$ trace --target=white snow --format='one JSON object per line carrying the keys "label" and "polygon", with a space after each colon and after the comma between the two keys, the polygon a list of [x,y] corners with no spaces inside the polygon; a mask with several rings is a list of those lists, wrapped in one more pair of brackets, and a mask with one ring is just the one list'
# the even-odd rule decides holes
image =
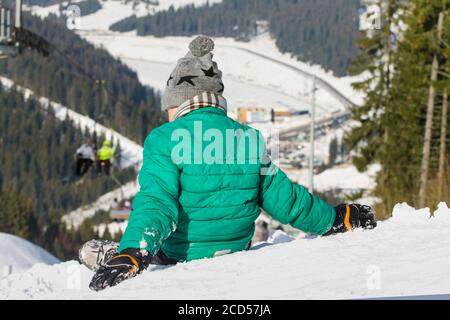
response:
{"label": "white snow", "polygon": [[59,5],[61,5],[58,3],[53,5],[43,7],[41,6],[31,6],[24,4],[23,7],[23,11],[27,11],[34,15],[35,15],[43,19],[50,15],[51,14],[58,16],[60,15]]}
{"label": "white snow", "polygon": [[[367,172],[359,172],[353,164],[342,164],[326,170],[314,176],[314,188],[320,192],[329,191],[334,189],[351,190],[356,190],[360,189],[367,190],[372,190],[375,185],[375,174],[380,170],[380,166],[376,164],[369,166]],[[285,170],[287,174],[292,180],[304,185],[308,186],[308,169],[301,169],[299,170],[291,169],[289,170]]]}
{"label": "white snow", "polygon": [[131,2],[127,4],[121,3],[121,1],[108,1],[104,2],[101,2],[103,8],[94,13],[89,15],[80,17],[80,23],[79,25],[82,30],[96,29],[99,30],[108,30],[109,26],[116,22],[121,20],[134,14],[138,16],[145,15],[147,11],[144,3],[138,4],[134,9]]}
{"label": "white snow", "polygon": [[380,167],[379,165],[373,165],[369,167],[367,172],[361,173],[352,165],[343,165],[325,171],[315,176],[316,181],[315,186],[320,190],[331,190],[336,188],[345,189],[362,189],[371,190],[375,185],[375,174],[379,171]]}
{"label": "white snow", "polygon": [[13,273],[26,271],[35,265],[40,264],[53,265],[61,262],[57,258],[38,246],[28,241],[13,235],[0,232],[0,276],[4,276],[11,272]]}
{"label": "white snow", "polygon": [[53,266],[37,265],[28,271],[7,276],[0,283],[0,299],[231,299],[343,299],[410,295],[450,294],[450,278],[447,273],[450,268],[450,210],[445,203],[440,203],[439,209],[434,212],[434,217],[429,218],[429,209],[415,210],[404,203],[395,205],[392,218],[379,223],[377,228],[369,231],[357,230],[353,232],[327,237],[314,238],[310,236],[293,239],[278,233],[272,239],[275,244],[258,245],[248,252],[241,252],[212,259],[204,259],[169,267],[152,267],[141,275],[117,286],[98,293],[88,290],[88,284],[93,273],[74,260]]}

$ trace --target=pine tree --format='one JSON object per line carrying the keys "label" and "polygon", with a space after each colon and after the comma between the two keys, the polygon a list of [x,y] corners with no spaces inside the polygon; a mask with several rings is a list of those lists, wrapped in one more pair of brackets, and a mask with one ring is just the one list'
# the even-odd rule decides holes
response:
{"label": "pine tree", "polygon": [[[403,9],[402,20],[407,28],[399,36],[399,40],[391,53],[390,58],[385,54],[371,60],[367,68],[371,73],[375,86],[369,82],[355,85],[368,94],[363,108],[354,110],[355,119],[361,123],[348,137],[351,146],[361,152],[353,161],[362,170],[370,163],[379,162],[382,169],[377,176],[375,193],[381,200],[380,208],[385,214],[390,212],[395,203],[405,201],[413,205],[418,205],[418,191],[425,127],[425,119],[431,68],[434,55],[438,54],[441,65],[446,65],[446,60],[443,47],[436,42],[438,15],[444,8],[448,17],[449,1],[436,0],[428,1],[417,0],[408,2],[408,7]],[[439,92],[443,92],[445,84],[442,76],[434,84]],[[380,67],[384,61],[392,61],[392,68]],[[432,148],[431,159],[437,159],[437,148]],[[431,172],[436,172],[436,162],[432,162],[430,168]],[[383,41],[378,41],[377,51],[382,47]],[[448,31],[444,40],[448,41]]]}
{"label": "pine tree", "polygon": [[[385,124],[386,120],[386,108],[391,99],[392,81],[392,72],[394,68],[394,63],[392,57],[395,51],[395,47],[391,40],[393,35],[392,30],[398,27],[400,18],[398,14],[404,7],[403,1],[397,0],[377,0],[376,4],[379,9],[379,27],[360,32],[360,37],[358,41],[359,52],[356,56],[350,69],[350,74],[355,75],[365,73],[364,80],[352,84],[355,89],[363,92],[366,97],[363,105],[355,107],[352,111],[353,117],[359,124],[348,133],[345,140],[349,148],[356,151],[357,155],[353,157],[353,164],[361,171],[366,171],[369,164],[380,162],[388,138],[390,134]],[[386,171],[381,171],[376,178],[383,184],[390,179]],[[386,206],[382,208],[385,213],[391,205],[390,200],[383,202]]]}
{"label": "pine tree", "polygon": [[336,137],[332,139],[329,146],[329,162],[328,160],[329,166],[331,166],[335,165],[338,154],[338,142]]}
{"label": "pine tree", "polygon": [[105,228],[104,232],[102,236],[102,239],[107,240],[113,240],[113,238],[109,229],[108,224]]}
{"label": "pine tree", "polygon": [[[411,10],[404,16],[407,29],[396,53],[396,72],[393,80],[392,99],[386,111],[387,117],[386,125],[391,134],[388,138],[382,162],[383,170],[392,178],[379,189],[380,194],[391,195],[393,203],[403,200],[421,206],[419,194],[419,186],[421,171],[420,165],[422,161],[424,148],[423,147],[426,128],[427,109],[429,94],[429,89],[431,85],[442,95],[444,83],[442,76],[432,83],[430,76],[435,56],[442,66],[446,64],[442,48],[438,41],[438,22],[440,12],[446,12],[447,17],[450,10],[450,1],[435,0],[431,1],[414,1]],[[428,164],[430,173],[428,180],[436,174],[438,165],[438,153],[439,121],[433,120],[435,125],[432,129],[430,163]],[[436,118],[436,113],[432,113],[432,117]],[[448,28],[446,37],[448,41]],[[427,201],[427,205],[433,205]]]}
{"label": "pine tree", "polygon": [[359,122],[359,126],[355,127],[346,137],[346,141],[351,149],[355,149],[359,154],[353,158],[354,165],[361,171],[366,170],[368,165],[376,161],[379,156],[378,154],[387,135],[383,123],[384,109],[389,100],[389,94],[391,87],[391,72],[393,68],[392,57],[394,48],[391,42],[392,34],[392,30],[398,23],[398,18],[394,17],[401,7],[400,1],[396,0],[379,0],[375,2],[380,9],[380,14],[379,18],[381,27],[368,30],[361,30],[358,42],[359,52],[355,57],[349,71],[351,75],[358,75],[364,72],[368,75],[361,81],[353,83],[353,87],[357,90],[361,91],[365,94],[366,98],[363,105],[353,109],[353,119]]}
{"label": "pine tree", "polygon": [[34,218],[32,202],[26,197],[21,194],[15,189],[11,189],[3,188],[0,193],[0,232],[5,232],[13,234],[26,239],[31,239],[36,236],[37,230],[36,219]]}

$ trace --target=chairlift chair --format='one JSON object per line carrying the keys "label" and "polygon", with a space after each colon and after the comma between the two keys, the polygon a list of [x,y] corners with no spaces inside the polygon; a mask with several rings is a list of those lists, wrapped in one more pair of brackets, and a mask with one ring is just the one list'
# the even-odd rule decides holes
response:
{"label": "chairlift chair", "polygon": [[22,0],[16,0],[15,17],[13,26],[11,19],[12,15],[12,9],[5,7],[0,7],[0,59],[6,58],[20,54],[23,49],[28,47],[36,50],[44,56],[48,56],[49,52],[49,44],[46,40],[32,32],[22,27]]}

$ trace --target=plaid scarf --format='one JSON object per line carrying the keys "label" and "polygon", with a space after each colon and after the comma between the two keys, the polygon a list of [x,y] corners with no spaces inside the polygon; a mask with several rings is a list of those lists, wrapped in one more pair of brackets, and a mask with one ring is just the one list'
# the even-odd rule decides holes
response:
{"label": "plaid scarf", "polygon": [[215,107],[221,109],[227,114],[227,101],[223,96],[217,95],[213,93],[207,92],[203,92],[203,93],[183,102],[177,109],[175,115],[175,119],[179,118],[194,110],[196,110],[205,107]]}

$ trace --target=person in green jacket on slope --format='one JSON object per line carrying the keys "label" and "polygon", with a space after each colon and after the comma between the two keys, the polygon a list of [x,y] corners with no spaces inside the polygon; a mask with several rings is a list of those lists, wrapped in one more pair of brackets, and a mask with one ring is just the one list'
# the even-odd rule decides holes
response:
{"label": "person in green jacket on slope", "polygon": [[119,245],[108,241],[90,240],[80,250],[80,261],[96,272],[90,284],[90,288],[97,291],[117,284],[142,272],[151,264],[169,265],[204,258],[209,258],[249,249],[255,228],[255,222],[262,208],[274,218],[284,224],[289,224],[305,232],[326,235],[348,231],[358,227],[370,229],[376,226],[375,215],[369,206],[354,204],[342,204],[334,208],[299,184],[294,183],[271,161],[261,134],[256,130],[233,120],[227,116],[227,103],[223,95],[224,87],[217,64],[212,59],[213,42],[209,37],[199,36],[190,43],[188,53],[180,59],[167,81],[167,85],[162,97],[162,107],[168,114],[169,122],[151,131],[144,143],[143,164],[139,174],[140,190],[133,201],[130,219]]}

